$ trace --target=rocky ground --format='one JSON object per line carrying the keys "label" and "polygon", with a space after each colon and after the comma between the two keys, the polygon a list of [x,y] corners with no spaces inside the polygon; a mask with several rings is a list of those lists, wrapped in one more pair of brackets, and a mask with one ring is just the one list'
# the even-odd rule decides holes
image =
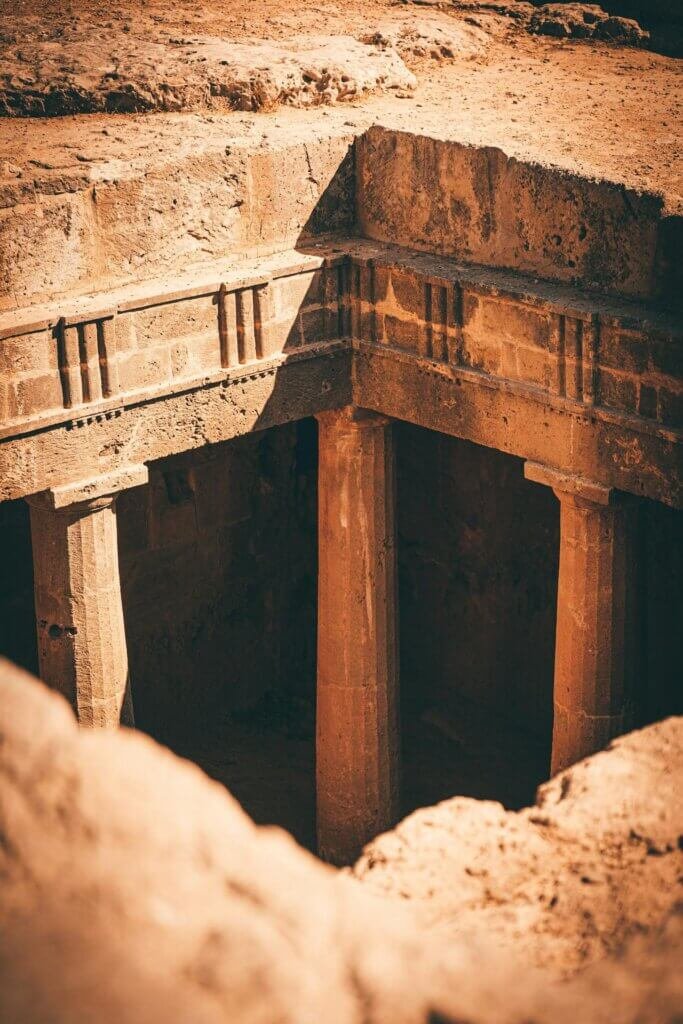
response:
{"label": "rocky ground", "polygon": [[271,109],[279,104],[304,107],[353,99],[374,91],[412,93],[418,81],[407,65],[416,59],[445,60],[483,58],[493,38],[504,30],[565,38],[587,38],[645,47],[650,37],[634,20],[610,16],[597,5],[551,4],[539,8],[520,2],[509,4],[511,19],[485,5],[460,6],[452,12],[379,11],[364,24],[343,25],[343,33],[321,35],[312,23],[298,26],[295,34],[278,36],[268,24],[268,38],[244,37],[231,26],[231,36],[206,34],[205,19],[179,22],[176,14],[118,14],[108,10],[95,25],[89,11],[61,21],[33,15],[14,15],[0,37],[4,45],[0,63],[0,113],[18,116],[51,116],[75,113],[169,111],[206,108],[248,110]]}
{"label": "rocky ground", "polygon": [[[170,274],[232,253],[296,245],[309,220],[312,202],[320,192],[328,231],[336,220],[329,212],[337,200],[330,176],[356,138],[374,124],[476,147],[495,148],[510,159],[551,169],[560,185],[564,173],[649,194],[665,218],[683,215],[683,154],[678,126],[682,118],[681,63],[643,48],[611,41],[529,34],[523,19],[509,17],[510,4],[487,2],[435,6],[358,0],[291,7],[278,0],[257,0],[246,15],[236,0],[197,6],[180,2],[171,9],[154,1],[141,9],[124,0],[105,6],[93,0],[74,6],[20,3],[6,13],[0,25],[6,108],[25,102],[39,114],[47,102],[104,104],[117,95],[123,103],[140,100],[146,112],[101,112],[52,117],[0,117],[0,309]],[[236,97],[257,106],[283,96],[272,109],[229,110]],[[150,109],[157,102],[170,107],[199,104],[199,109]],[[134,54],[115,69],[112,54]]]}
{"label": "rocky ground", "polygon": [[[321,865],[278,829],[256,828],[224,789],[141,734],[80,732],[64,701],[6,662],[0,668],[0,1015],[5,1024],[108,1022],[257,1022],[367,1024],[499,1024],[517,1022],[674,1023],[683,1009],[683,987],[678,970],[683,929],[676,908],[681,818],[680,795],[683,721],[671,721],[638,734],[559,777],[543,790],[537,808],[507,818],[493,806],[471,804],[464,815],[453,802],[418,814],[368,849],[353,880]],[[594,964],[572,981],[558,982],[560,948],[542,923],[556,919],[562,913],[564,950],[583,945],[589,919],[594,940],[586,944],[583,960]],[[453,934],[453,908],[477,899],[497,906],[497,920],[483,912],[477,933]],[[450,927],[425,929],[415,901],[388,896],[392,869],[399,892],[442,903]],[[535,970],[518,955],[520,928],[551,950],[546,971]],[[615,956],[614,912],[608,913],[604,890],[609,875],[610,895],[624,918],[618,939],[637,932],[637,942]],[[417,864],[413,855],[421,844],[424,855]]]}
{"label": "rocky ground", "polygon": [[[243,4],[227,0],[199,6],[181,2],[171,8],[154,0],[142,8],[125,0],[54,4],[0,1],[0,107],[9,115],[93,112],[89,117],[28,119],[0,118],[0,184],[29,184],[32,175],[54,165],[87,172],[97,150],[124,165],[140,145],[146,156],[170,152],[194,139],[201,150],[208,135],[230,138],[310,121],[312,131],[323,117],[360,130],[377,122],[454,139],[468,144],[497,146],[512,156],[663,193],[672,211],[682,205],[680,63],[633,44],[632,27],[620,35],[597,29],[615,21],[575,4],[536,6],[516,0],[427,4],[350,0],[292,6],[280,0],[255,0],[246,16]],[[102,116],[106,111],[127,113],[123,121]],[[295,110],[323,105],[323,110]],[[157,117],[138,116],[153,110]]]}

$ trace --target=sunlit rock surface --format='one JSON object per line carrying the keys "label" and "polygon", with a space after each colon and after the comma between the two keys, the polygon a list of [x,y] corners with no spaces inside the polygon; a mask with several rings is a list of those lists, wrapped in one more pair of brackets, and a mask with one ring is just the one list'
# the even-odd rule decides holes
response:
{"label": "sunlit rock surface", "polygon": [[[425,932],[406,904],[370,896],[359,884],[322,866],[279,830],[256,828],[225,790],[142,735],[126,731],[113,734],[79,732],[65,702],[5,662],[0,671],[0,1013],[4,1024],[99,1022],[312,1022],[473,1022],[673,1022],[681,1007],[679,920],[674,915],[622,962],[602,961],[568,985],[520,964],[518,955],[500,956],[484,922],[481,935],[463,942],[438,927]],[[565,837],[567,847],[596,877],[584,890],[591,895],[600,883],[596,850],[601,843],[604,874],[613,864],[625,820],[634,831],[632,860],[660,865],[660,876],[622,868],[662,915],[675,894],[660,900],[657,888],[677,854],[671,851],[671,818],[661,805],[672,797],[680,751],[679,724],[670,722],[621,742],[615,751],[595,757],[549,785],[538,808],[522,814],[516,839],[500,812],[482,804],[479,822],[471,812],[469,827],[451,830],[437,857],[443,863],[491,864],[486,845],[506,848],[521,871],[519,843],[542,830],[525,853],[527,869],[545,842],[543,831]],[[434,847],[401,883],[419,888],[430,871],[435,886]],[[530,938],[531,922],[522,928],[511,908],[508,925],[519,946]],[[580,913],[594,915],[595,927],[609,926],[587,894]],[[465,891],[477,874],[462,871],[450,879],[451,888]],[[583,855],[572,828],[585,829]],[[664,755],[670,759],[670,778],[660,767]],[[648,793],[651,811],[640,806]]]}
{"label": "sunlit rock surface", "polygon": [[404,898],[418,909],[423,920],[446,941],[463,940],[472,934],[484,935],[536,965],[567,974],[605,955],[619,955],[630,938],[656,932],[681,896],[681,849],[683,842],[683,718],[672,718],[614,741],[610,749],[593,756],[558,775],[539,790],[536,805],[514,814],[496,803],[457,798],[417,811],[393,830],[368,845],[353,871],[371,890]]}

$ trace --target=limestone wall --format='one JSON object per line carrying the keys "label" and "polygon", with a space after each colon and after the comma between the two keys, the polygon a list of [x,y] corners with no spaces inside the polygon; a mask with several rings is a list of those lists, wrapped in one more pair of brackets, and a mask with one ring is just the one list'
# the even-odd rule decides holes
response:
{"label": "limestone wall", "polygon": [[220,373],[223,368],[270,357],[302,346],[335,338],[339,332],[335,316],[339,293],[338,268],[277,267],[278,260],[271,261],[282,276],[271,278],[267,261],[261,261],[260,274],[245,272],[245,280],[220,285],[209,278],[201,286],[158,295],[123,291],[108,294],[104,299],[111,308],[97,309],[97,299],[76,319],[57,315],[57,307],[38,307],[32,314],[37,321],[26,330],[8,325],[0,337],[0,429],[18,426],[28,420],[58,417],[63,411],[108,401],[115,404],[122,395],[177,389],[181,384]]}
{"label": "limestone wall", "polygon": [[637,192],[607,181],[598,182],[539,164],[521,163],[493,146],[477,148],[425,135],[416,135],[374,126],[356,142],[359,226],[363,236],[494,268],[514,269],[526,274],[619,295],[674,304],[680,301],[680,269],[676,256],[682,229],[681,217],[668,216],[662,195]]}
{"label": "limestone wall", "polygon": [[[196,122],[186,124],[182,146],[175,135],[164,160],[155,159],[164,128],[112,162],[108,151],[85,166],[72,157],[73,167],[43,170],[31,180],[3,186],[0,196],[0,310],[19,308],[55,297],[61,298],[178,272],[220,257],[230,263],[236,255],[261,255],[293,247],[301,236],[333,231],[349,231],[353,222],[353,134],[338,132],[316,140],[304,132],[303,137],[275,131],[267,149]],[[289,187],[293,181],[307,181],[306,189]]]}

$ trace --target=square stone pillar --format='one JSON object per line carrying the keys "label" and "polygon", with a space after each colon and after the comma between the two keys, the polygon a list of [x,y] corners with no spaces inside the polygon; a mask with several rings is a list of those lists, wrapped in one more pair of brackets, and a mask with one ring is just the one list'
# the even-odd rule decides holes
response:
{"label": "square stone pillar", "polygon": [[63,694],[73,706],[80,724],[87,727],[116,728],[121,723],[133,726],[133,714],[128,675],[128,665],[119,573],[115,503],[119,490],[148,482],[146,466],[137,466],[100,478],[43,492],[28,499],[30,507],[40,676],[46,684]]}
{"label": "square stone pillar", "polygon": [[561,473],[535,463],[525,463],[525,475],[528,479],[551,486],[560,501],[560,545],[554,681],[554,716],[551,767],[552,775],[604,747],[610,740],[630,727],[627,716],[631,693],[631,677],[637,666],[635,625],[633,619],[635,571],[634,505],[608,487]]}
{"label": "square stone pillar", "polygon": [[395,822],[398,811],[399,738],[398,711],[397,590],[394,453],[391,422],[384,417],[352,407],[319,414],[319,527],[317,738],[316,758],[318,843],[320,856],[336,865],[353,862],[366,842]]}

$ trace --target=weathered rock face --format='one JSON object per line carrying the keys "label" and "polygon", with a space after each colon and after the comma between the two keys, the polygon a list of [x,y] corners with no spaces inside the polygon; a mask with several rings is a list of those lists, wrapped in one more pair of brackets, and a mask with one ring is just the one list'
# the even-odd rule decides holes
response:
{"label": "weathered rock face", "polygon": [[522,164],[496,148],[474,148],[432,137],[388,130],[378,125],[369,129],[357,142],[357,200],[360,231],[366,237],[485,265],[510,269],[600,291],[675,304],[681,291],[674,256],[683,221],[679,216],[669,216],[660,195],[629,192],[613,183],[597,182],[552,170],[539,164]]}
{"label": "weathered rock face", "polygon": [[0,927],[0,986],[3,1022],[64,1021],[234,1021],[333,1022],[421,1020],[440,1005],[438,971],[430,966],[410,919],[388,906],[379,915],[370,898],[298,849],[284,833],[257,829],[224,790],[140,735],[124,732],[109,737],[79,733],[65,703],[4,662],[1,675],[0,818],[2,825]]}
{"label": "weathered rock face", "polygon": [[[352,148],[354,133],[347,127],[313,138],[309,130],[276,131],[278,139],[259,132],[258,139],[225,135],[225,126],[190,113],[181,136],[165,134],[171,126],[168,116],[154,117],[154,149],[148,137],[133,151],[115,134],[116,156],[112,156],[112,128],[90,127],[90,118],[79,119],[82,146],[63,160],[47,153],[36,132],[37,121],[12,122],[15,134],[28,128],[35,145],[25,165],[0,165],[0,204],[7,206],[0,227],[0,309],[32,303],[49,295],[59,296],[177,273],[180,269],[218,257],[234,259],[235,254],[275,252],[295,244],[302,235],[350,230],[353,223],[354,174]],[[146,119],[130,119],[129,124],[146,134]],[[207,127],[212,138],[206,149],[200,137]],[[292,187],[292,182],[306,182],[306,188]]]}
{"label": "weathered rock face", "polygon": [[635,20],[611,15],[595,4],[570,3],[552,3],[544,5],[530,17],[529,26],[531,33],[554,36],[561,38],[589,38],[623,42],[633,45],[644,45],[650,36]]}
{"label": "weathered rock face", "polygon": [[403,57],[429,58],[439,61],[460,57],[469,58],[483,54],[486,50],[489,40],[487,33],[472,25],[461,22],[447,21],[434,17],[416,16],[412,12],[407,16],[395,16],[382,22],[374,29],[361,36],[361,42],[376,46],[383,50],[393,48]]}
{"label": "weathered rock face", "polygon": [[522,954],[531,963],[567,974],[607,954],[618,955],[631,937],[656,931],[679,897],[683,824],[683,718],[672,718],[614,742],[611,747],[562,773],[539,789],[536,806],[517,813],[506,812],[499,804],[457,798],[419,811],[369,845],[352,872],[374,891],[403,897],[417,906],[423,919],[446,941],[461,940],[476,932]]}
{"label": "weathered rock face", "polygon": [[394,49],[362,44],[348,36],[303,36],[282,44],[260,40],[247,42],[208,36],[146,38],[109,30],[99,33],[60,29],[52,35],[43,26],[26,21],[4,37],[7,44],[0,61],[0,113],[11,116],[46,116],[99,112],[122,113],[209,108],[245,110],[265,110],[280,103],[306,107],[356,98],[374,90],[412,90],[417,82]]}
{"label": "weathered rock face", "polygon": [[[514,24],[534,35],[543,35],[563,39],[592,39],[619,45],[645,47],[670,56],[681,56],[683,9],[677,0],[602,0],[602,4],[578,3],[573,0],[545,3],[540,0],[452,0],[453,7],[471,17],[482,14],[489,22],[499,16],[511,19]],[[411,0],[420,4],[431,2],[437,4],[438,0]]]}
{"label": "weathered rock face", "polygon": [[[0,668],[0,1014],[4,1024],[172,1022],[200,1024],[282,1022],[286,1024],[400,1024],[404,1022],[483,1024],[649,1022],[675,1021],[682,1002],[677,969],[681,928],[674,917],[651,949],[638,949],[624,965],[604,962],[571,984],[557,987],[511,956],[503,960],[489,939],[461,943],[437,929],[432,937],[423,932],[408,906],[376,898],[300,851],[283,832],[256,828],[224,790],[138,733],[79,733],[65,703],[4,661]],[[606,797],[588,804],[581,823],[601,839],[610,858],[604,808],[609,793],[624,813],[631,803],[638,808],[648,780],[662,802],[672,795],[680,750],[678,726],[668,722],[575,769],[568,792],[565,775],[545,789],[541,813],[559,829],[560,806],[580,808],[597,783]],[[628,810],[639,837],[632,843],[647,858],[648,843],[660,853],[651,860],[663,866],[671,861],[669,817],[656,820],[656,808],[650,816]],[[468,839],[460,831],[447,836],[453,854]],[[673,772],[666,784],[660,766],[667,756]],[[510,916],[509,933],[530,926]],[[448,880],[462,888],[466,874]],[[497,843],[506,842],[505,830],[495,833]]]}

